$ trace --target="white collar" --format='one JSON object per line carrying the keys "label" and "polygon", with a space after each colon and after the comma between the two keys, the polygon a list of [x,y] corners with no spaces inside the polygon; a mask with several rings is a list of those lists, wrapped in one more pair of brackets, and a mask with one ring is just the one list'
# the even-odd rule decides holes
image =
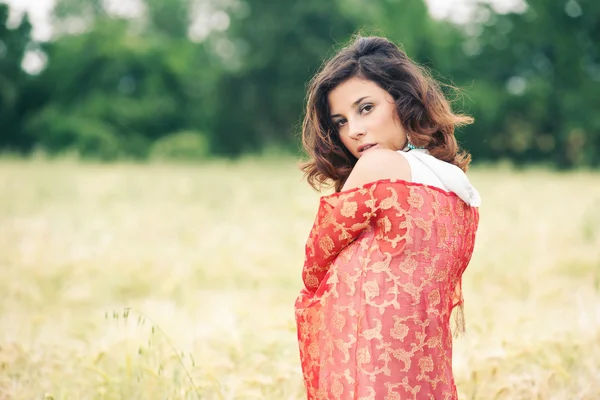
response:
{"label": "white collar", "polygon": [[467,176],[459,167],[431,156],[427,150],[423,149],[415,149],[405,153],[415,157],[420,161],[437,176],[440,180],[450,191],[454,193],[469,205],[478,208],[481,204],[481,198],[477,190],[471,184]]}

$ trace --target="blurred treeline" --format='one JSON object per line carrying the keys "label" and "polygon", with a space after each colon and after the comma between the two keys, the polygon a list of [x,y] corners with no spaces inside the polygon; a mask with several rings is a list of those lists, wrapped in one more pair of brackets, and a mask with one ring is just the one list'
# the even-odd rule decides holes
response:
{"label": "blurred treeline", "polygon": [[[438,79],[463,89],[454,103],[455,109],[474,115],[476,123],[457,132],[458,139],[479,160],[511,159],[517,163],[544,162],[561,167],[599,165],[600,145],[600,2],[596,0],[529,0],[524,12],[498,15],[487,4],[479,4],[469,22],[458,25],[432,19],[422,0],[301,0],[138,0],[138,11],[127,17],[116,15],[104,0],[58,0],[53,15],[54,36],[50,42],[37,43],[30,38],[31,26],[26,15],[18,26],[7,27],[8,6],[0,3],[0,150],[27,153],[39,147],[52,154],[70,151],[100,159],[163,157],[198,158],[215,155],[232,156],[275,148],[297,152],[306,84],[327,56],[358,32],[387,36],[404,47],[410,57],[431,68]],[[45,67],[38,74],[27,74],[20,65],[27,52],[46,59]]]}

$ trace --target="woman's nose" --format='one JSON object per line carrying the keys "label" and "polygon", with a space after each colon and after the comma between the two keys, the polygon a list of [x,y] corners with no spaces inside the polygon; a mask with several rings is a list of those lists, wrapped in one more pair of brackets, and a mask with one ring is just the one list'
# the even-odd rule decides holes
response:
{"label": "woman's nose", "polygon": [[364,136],[366,132],[365,131],[364,126],[355,122],[348,121],[349,127],[349,136],[353,139],[357,139],[362,136]]}

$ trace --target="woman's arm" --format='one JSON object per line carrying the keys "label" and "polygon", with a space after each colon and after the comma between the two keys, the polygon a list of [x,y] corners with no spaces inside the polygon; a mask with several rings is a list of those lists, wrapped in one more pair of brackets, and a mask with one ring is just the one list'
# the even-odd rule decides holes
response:
{"label": "woman's arm", "polygon": [[[317,215],[305,247],[305,264],[303,272],[303,279],[307,288],[316,289],[327,271],[330,265],[344,248],[348,246],[364,232],[370,228],[376,213],[382,208],[386,210],[394,207],[398,200],[398,196],[406,196],[406,188],[402,182],[385,182],[385,180],[400,181],[410,181],[410,168],[405,158],[401,155],[389,150],[373,149],[361,157],[341,192],[322,197]],[[384,204],[379,203],[384,200]]]}

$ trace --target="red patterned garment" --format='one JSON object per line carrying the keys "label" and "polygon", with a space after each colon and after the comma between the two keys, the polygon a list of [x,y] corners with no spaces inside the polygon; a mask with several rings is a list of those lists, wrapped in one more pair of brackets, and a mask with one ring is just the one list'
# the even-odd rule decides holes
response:
{"label": "red patterned garment", "polygon": [[306,257],[303,273],[304,287],[296,301],[295,309],[301,361],[308,399],[346,400],[457,399],[457,394],[452,372],[452,338],[450,326],[450,315],[453,308],[462,305],[461,277],[472,255],[479,216],[477,208],[468,205],[456,195],[433,186],[396,180],[381,180],[354,189],[321,197],[318,213],[306,245]]}

